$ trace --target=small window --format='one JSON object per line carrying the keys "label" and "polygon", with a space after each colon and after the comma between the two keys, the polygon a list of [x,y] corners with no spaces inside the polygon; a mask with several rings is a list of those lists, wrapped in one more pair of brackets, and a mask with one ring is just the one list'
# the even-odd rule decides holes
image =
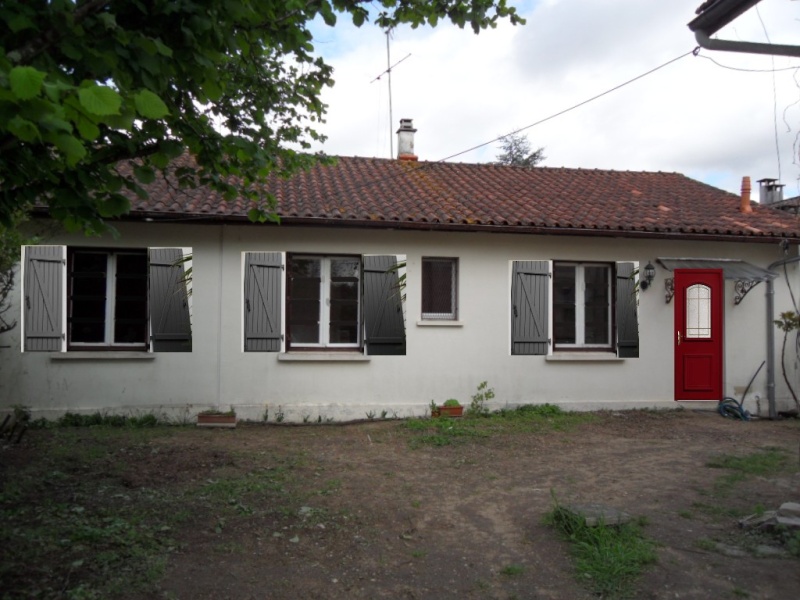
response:
{"label": "small window", "polygon": [[457,280],[458,258],[431,258],[423,257],[422,262],[422,319],[439,320],[454,320],[458,319],[457,310]]}
{"label": "small window", "polygon": [[701,284],[695,284],[686,289],[686,338],[708,339],[711,338],[711,288]]}
{"label": "small window", "polygon": [[554,336],[556,348],[610,348],[612,344],[612,294],[611,281],[612,269],[611,265],[556,263],[554,267],[553,288]]}

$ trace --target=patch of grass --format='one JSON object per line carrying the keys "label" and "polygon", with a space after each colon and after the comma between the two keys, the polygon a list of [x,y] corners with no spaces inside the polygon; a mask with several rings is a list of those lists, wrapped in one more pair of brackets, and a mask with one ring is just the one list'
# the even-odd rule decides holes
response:
{"label": "patch of grass", "polygon": [[631,522],[616,526],[601,523],[593,527],[588,526],[584,518],[560,506],[554,498],[554,509],[546,516],[546,522],[556,528],[564,539],[568,541],[579,580],[587,585],[597,595],[604,598],[620,598],[629,596],[635,581],[641,574],[646,566],[656,562],[655,544],[645,537],[640,523]]}
{"label": "patch of grass", "polygon": [[752,454],[740,456],[725,455],[717,456],[705,464],[710,468],[727,469],[745,475],[769,476],[778,474],[785,471],[789,462],[789,458],[783,449],[771,447],[762,449]]}
{"label": "patch of grass", "polygon": [[716,469],[724,469],[730,472],[718,477],[714,482],[711,495],[719,497],[725,497],[729,496],[736,484],[752,476],[774,476],[787,471],[790,467],[790,458],[782,448],[767,447],[750,454],[741,456],[727,455],[716,456],[707,462],[705,466]]}
{"label": "patch of grass", "polygon": [[693,518],[693,514],[691,511],[687,510],[682,510],[678,512],[678,516],[685,519],[689,520]]}
{"label": "patch of grass", "polygon": [[748,598],[750,597],[750,593],[743,589],[736,586],[731,591],[732,595],[737,598]]}
{"label": "patch of grass", "polygon": [[697,538],[692,544],[699,549],[710,552],[715,552],[717,548],[716,542],[708,538]]}
{"label": "patch of grass", "polygon": [[412,557],[417,558],[423,558],[427,555],[427,551],[423,550],[416,550],[412,551]]}
{"label": "patch of grass", "polygon": [[482,413],[479,418],[447,419],[415,419],[405,422],[405,428],[414,434],[409,441],[413,449],[423,445],[444,446],[466,441],[471,438],[483,438],[498,434],[506,434],[557,431],[567,431],[580,424],[597,420],[597,415],[589,413],[566,412],[557,406],[548,404],[525,405],[512,409],[504,409],[488,414]]}
{"label": "patch of grass", "polygon": [[512,576],[521,575],[525,570],[522,565],[514,564],[510,564],[501,569],[500,573],[507,576]]}

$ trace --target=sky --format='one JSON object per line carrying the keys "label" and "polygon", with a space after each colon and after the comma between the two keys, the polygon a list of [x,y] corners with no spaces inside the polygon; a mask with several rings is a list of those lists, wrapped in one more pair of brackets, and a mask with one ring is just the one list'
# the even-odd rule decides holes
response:
{"label": "sky", "polygon": [[[516,27],[505,23],[479,34],[442,22],[435,28],[397,28],[390,38],[392,120],[390,124],[386,34],[372,24],[356,28],[342,17],[334,28],[314,24],[315,49],[334,69],[335,85],[322,95],[328,107],[326,122],[318,129],[329,138],[312,149],[339,156],[390,157],[390,141],[397,152],[396,132],[401,118],[414,119],[416,153],[422,161],[492,162],[501,151],[495,138],[522,128],[534,148],[544,147],[545,167],[677,172],[734,193],[740,193],[742,176],[751,176],[756,197],[757,179],[774,178],[785,184],[785,197],[800,195],[800,58],[742,54],[701,49],[697,57],[690,53],[698,44],[688,26],[702,0],[508,0],[528,22]],[[792,0],[764,0],[717,33],[721,39],[800,45],[800,2]],[[674,59],[678,60],[617,90],[612,89]],[[610,93],[558,116],[554,115],[605,92]]]}

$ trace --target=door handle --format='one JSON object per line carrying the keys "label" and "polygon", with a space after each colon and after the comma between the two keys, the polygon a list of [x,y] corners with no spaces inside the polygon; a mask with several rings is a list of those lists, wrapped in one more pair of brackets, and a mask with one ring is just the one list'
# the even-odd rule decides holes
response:
{"label": "door handle", "polygon": [[681,333],[679,330],[677,333],[677,345],[679,346],[681,343]]}

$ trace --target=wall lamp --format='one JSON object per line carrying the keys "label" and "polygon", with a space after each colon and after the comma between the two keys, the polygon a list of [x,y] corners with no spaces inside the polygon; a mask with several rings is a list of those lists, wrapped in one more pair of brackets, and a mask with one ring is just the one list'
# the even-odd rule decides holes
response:
{"label": "wall lamp", "polygon": [[642,290],[646,290],[651,284],[656,274],[655,267],[649,262],[644,268],[642,273],[643,277],[640,284]]}

